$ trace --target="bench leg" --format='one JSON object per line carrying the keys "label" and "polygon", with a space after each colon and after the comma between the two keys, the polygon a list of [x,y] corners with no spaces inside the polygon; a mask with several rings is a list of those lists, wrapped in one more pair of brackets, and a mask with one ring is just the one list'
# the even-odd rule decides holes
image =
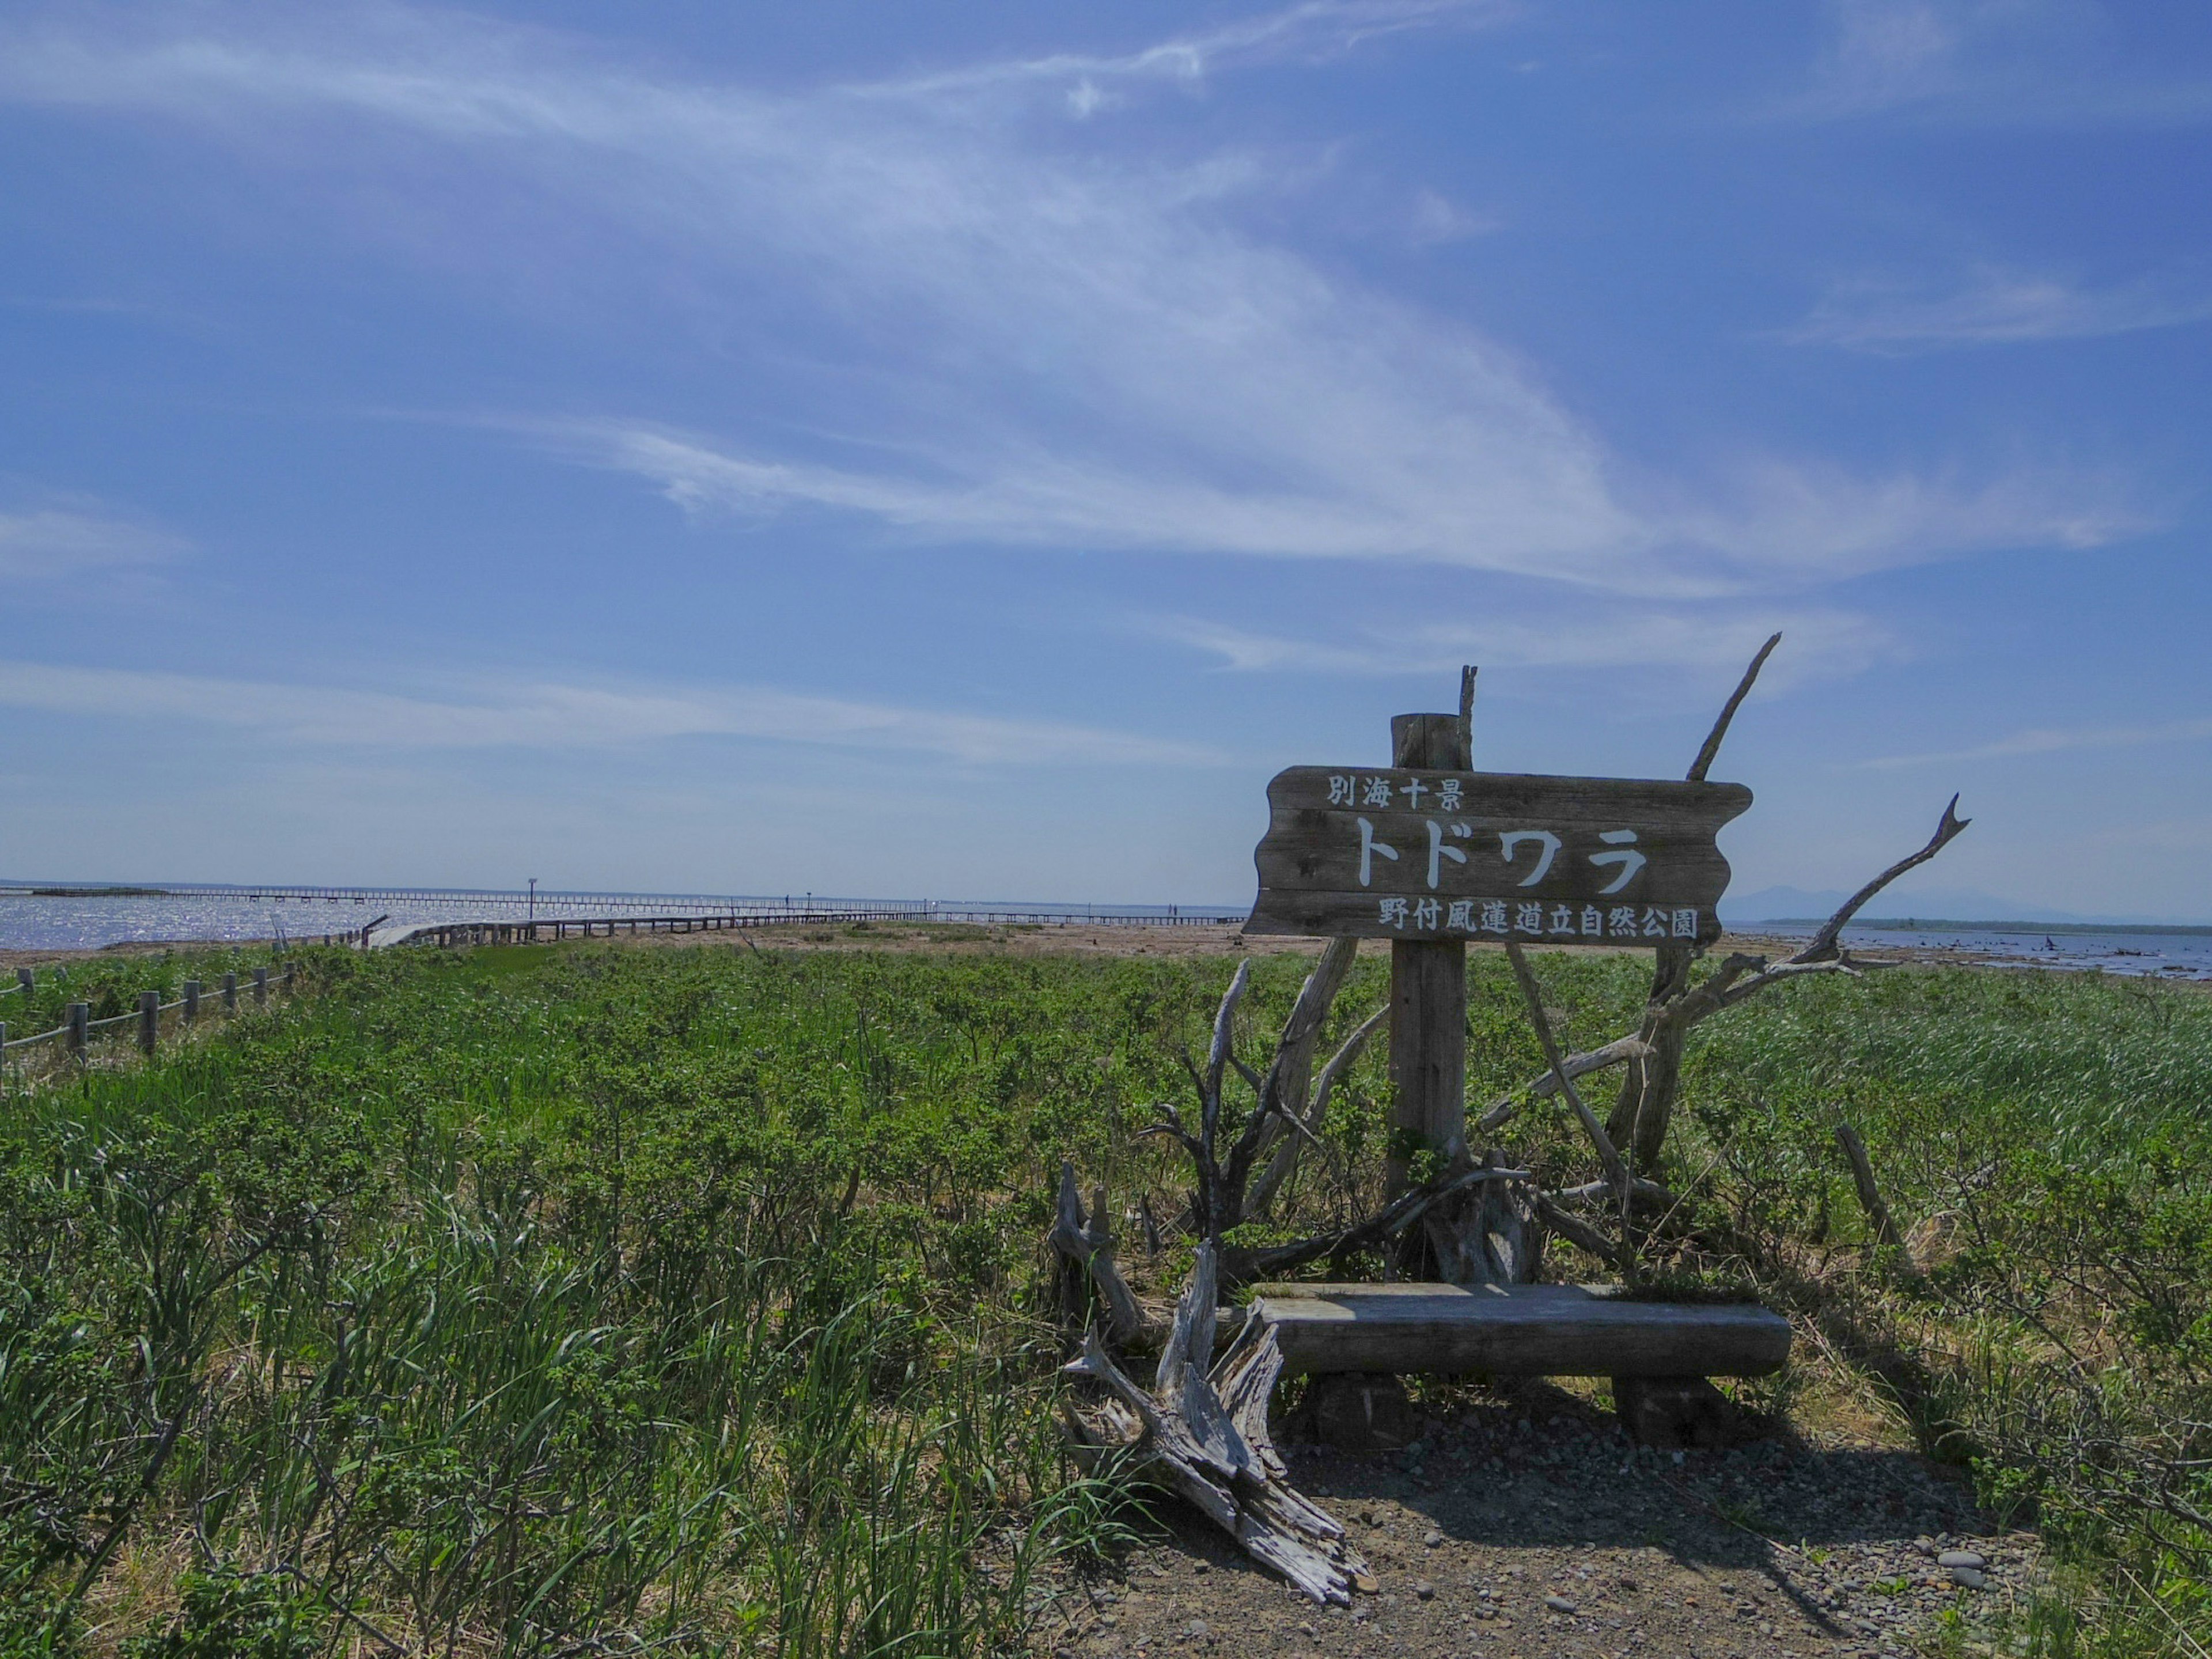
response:
{"label": "bench leg", "polygon": [[1617,1377],[1611,1379],[1616,1413],[1630,1437],[1640,1444],[1664,1449],[1717,1449],[1732,1443],[1737,1434],[1736,1408],[1704,1376],[1681,1377]]}

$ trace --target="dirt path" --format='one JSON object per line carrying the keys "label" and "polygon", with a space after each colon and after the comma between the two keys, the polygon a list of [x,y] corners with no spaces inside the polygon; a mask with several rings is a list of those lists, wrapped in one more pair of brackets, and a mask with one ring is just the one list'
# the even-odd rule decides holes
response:
{"label": "dirt path", "polygon": [[[1631,1448],[1608,1412],[1562,1389],[1537,1384],[1509,1396],[1480,1396],[1448,1412],[1407,1453],[1347,1455],[1314,1446],[1285,1447],[1295,1482],[1349,1527],[1381,1585],[1349,1609],[1319,1609],[1247,1562],[1219,1535],[1170,1511],[1164,1530],[1108,1568],[1057,1580],[1039,1628],[1042,1650],[1070,1656],[1273,1654],[1557,1659],[1882,1656],[1915,1652],[1954,1606],[1970,1619],[2018,1589],[2033,1570],[2033,1538],[1990,1534],[1960,1482],[1910,1453],[1840,1437],[1821,1442],[1780,1436],[1716,1452],[1658,1453]],[[1938,1563],[1942,1551],[1972,1552],[1985,1566],[1957,1575]]]}

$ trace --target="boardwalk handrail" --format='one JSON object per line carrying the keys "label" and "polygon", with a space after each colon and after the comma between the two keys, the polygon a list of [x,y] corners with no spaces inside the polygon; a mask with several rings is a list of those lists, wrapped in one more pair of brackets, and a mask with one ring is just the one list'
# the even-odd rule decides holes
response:
{"label": "boardwalk handrail", "polygon": [[479,920],[421,924],[397,934],[392,944],[434,944],[441,947],[529,943],[629,933],[684,933],[810,925],[848,925],[883,921],[972,922],[1042,926],[1216,926],[1242,923],[1243,915],[1210,911],[1182,914],[1178,908],[1145,915],[1100,916],[1042,910],[968,907],[955,910],[919,911],[902,902],[830,909],[818,908],[738,911],[699,915],[556,916],[516,921]]}
{"label": "boardwalk handrail", "polygon": [[[144,888],[143,896],[331,905],[381,903],[484,912],[523,911],[526,920],[605,920],[608,916],[774,915],[799,921],[830,921],[859,911],[890,918],[1002,924],[1172,926],[1233,924],[1245,919],[1243,908],[1124,905],[971,902],[956,900],[808,896],[732,895],[447,889],[269,884],[242,886],[187,884]],[[53,884],[39,890],[58,894],[75,890],[70,884]],[[85,884],[81,891],[94,896],[109,890]]]}
{"label": "boardwalk handrail", "polygon": [[720,915],[570,916],[517,921],[477,921],[422,924],[398,935],[393,945],[434,943],[440,945],[531,943],[566,939],[573,930],[578,937],[614,936],[617,933],[711,932],[804,923],[823,924],[911,919],[915,913],[903,908],[866,908],[830,911],[733,912]]}

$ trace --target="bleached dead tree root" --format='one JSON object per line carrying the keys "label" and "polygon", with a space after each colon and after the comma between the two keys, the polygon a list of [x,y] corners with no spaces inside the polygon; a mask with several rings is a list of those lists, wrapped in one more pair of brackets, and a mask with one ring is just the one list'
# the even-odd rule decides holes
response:
{"label": "bleached dead tree root", "polygon": [[1284,1361],[1273,1328],[1250,1318],[1216,1364],[1213,1361],[1218,1285],[1215,1246],[1201,1243],[1150,1391],[1136,1384],[1109,1352],[1095,1329],[1086,1332],[1083,1354],[1066,1370],[1103,1386],[1103,1398],[1069,1411],[1070,1434],[1079,1446],[1097,1454],[1120,1453],[1139,1474],[1176,1492],[1236,1540],[1247,1553],[1277,1571],[1316,1603],[1347,1605],[1353,1589],[1373,1590],[1376,1583],[1340,1523],[1291,1486],[1267,1429],[1268,1404]]}

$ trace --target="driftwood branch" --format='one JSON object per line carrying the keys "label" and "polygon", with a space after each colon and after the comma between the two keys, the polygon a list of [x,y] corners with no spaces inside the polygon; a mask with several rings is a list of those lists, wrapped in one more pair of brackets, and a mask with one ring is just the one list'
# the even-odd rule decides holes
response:
{"label": "driftwood branch", "polygon": [[1728,699],[1686,775],[1689,782],[1705,781],[1738,709],[1752,689],[1763,665],[1781,641],[1782,634],[1778,631],[1767,640],[1753,659],[1731,696]]}
{"label": "driftwood branch", "polygon": [[1835,1139],[1850,1166],[1859,1202],[1874,1227],[1879,1246],[1896,1255],[1909,1273],[1917,1276],[1917,1265],[1913,1263],[1876,1182],[1871,1161],[1863,1140],[1850,1124],[1838,1120],[1835,1127]]}
{"label": "driftwood branch", "polygon": [[[1547,1193],[1544,1196],[1553,1203],[1565,1205],[1589,1205],[1618,1199],[1619,1188],[1609,1182],[1602,1180]],[[1638,1207],[1663,1212],[1677,1207],[1680,1200],[1669,1187],[1643,1177],[1634,1177],[1630,1183],[1631,1197]]]}
{"label": "driftwood branch", "polygon": [[[1149,1391],[1139,1386],[1117,1364],[1093,1323],[1085,1328],[1081,1356],[1066,1369],[1098,1384],[1104,1396],[1066,1415],[1071,1438],[1085,1453],[1119,1455],[1138,1475],[1155,1480],[1186,1498],[1256,1559],[1277,1571],[1316,1602],[1346,1604],[1353,1588],[1373,1589],[1376,1583],[1335,1520],[1295,1491],[1267,1434],[1267,1407],[1283,1360],[1273,1329],[1249,1318],[1218,1366],[1212,1360],[1218,1322],[1221,1184],[1215,1154],[1223,1079],[1230,1063],[1234,1010],[1249,982],[1249,963],[1242,964],[1219,1009],[1205,1072],[1191,1068],[1202,1096],[1198,1133],[1190,1134],[1171,1107],[1163,1108],[1162,1132],[1173,1133],[1191,1154],[1198,1179],[1201,1238]],[[1085,1227],[1072,1167],[1063,1167],[1054,1244],[1067,1255],[1072,1245],[1114,1311],[1116,1327],[1126,1288],[1112,1268],[1102,1193],[1097,1226]],[[1272,1109],[1266,1079],[1253,1079],[1261,1097],[1255,1116]],[[1142,1325],[1129,1297],[1132,1340]]]}
{"label": "driftwood branch", "polygon": [[1739,1006],[1769,988],[1793,979],[1824,973],[1856,976],[1864,970],[1838,943],[1842,930],[1869,900],[1900,875],[1933,858],[1968,826],[1957,814],[1954,795],[1929,842],[1870,881],[1835,912],[1804,945],[1778,964],[1756,956],[1733,953],[1701,982],[1692,981],[1688,955],[1662,950],[1640,1037],[1652,1047],[1652,1054],[1632,1061],[1608,1127],[1617,1144],[1629,1144],[1639,1167],[1655,1168],[1666,1136],[1687,1030],[1711,1015]]}
{"label": "driftwood branch", "polygon": [[1534,1214],[1547,1229],[1590,1253],[1599,1260],[1613,1263],[1626,1277],[1633,1272],[1633,1253],[1626,1244],[1615,1243],[1581,1219],[1571,1214],[1540,1194],[1534,1200]]}
{"label": "driftwood branch", "polygon": [[[1072,1163],[1062,1163],[1054,1221],[1048,1240],[1068,1267],[1071,1291],[1078,1286],[1077,1274],[1094,1286],[1105,1309],[1109,1334],[1116,1343],[1126,1347],[1138,1343],[1144,1334],[1145,1321],[1136,1298],[1115,1266],[1109,1218],[1103,1188],[1096,1192],[1091,1216],[1085,1218]],[[1079,1304],[1071,1294],[1062,1300],[1070,1311]]]}
{"label": "driftwood branch", "polygon": [[1837,956],[1837,941],[1841,931],[1866,903],[1899,876],[1934,858],[1972,822],[1956,816],[1959,796],[1954,793],[1929,842],[1917,852],[1898,861],[1859,890],[1824,923],[1811,942],[1790,959],[1792,963],[1807,963]]}
{"label": "driftwood branch", "polygon": [[1626,1210],[1631,1173],[1605,1129],[1584,1102],[1569,1074],[1541,1001],[1540,990],[1520,944],[1509,939],[1504,945],[1552,1074],[1589,1138],[1607,1177],[1620,1193]]}
{"label": "driftwood branch", "polygon": [[1276,1571],[1316,1603],[1347,1605],[1353,1589],[1374,1589],[1375,1581],[1339,1523],[1291,1486],[1267,1428],[1267,1404],[1284,1363],[1273,1329],[1256,1322],[1249,1324],[1218,1367],[1208,1367],[1214,1327],[1215,1257],[1212,1243],[1202,1243],[1153,1389],[1145,1390],[1126,1374],[1092,1332],[1081,1355],[1066,1370],[1102,1385],[1106,1398],[1069,1416],[1078,1445],[1094,1452],[1121,1453],[1138,1473],[1176,1492],[1233,1537],[1248,1553]]}
{"label": "driftwood branch", "polygon": [[1298,1156],[1295,1146],[1275,1151],[1255,1194],[1246,1193],[1255,1161],[1286,1139],[1314,1140],[1318,1121],[1307,1121],[1313,1055],[1322,1028],[1358,952],[1357,939],[1332,939],[1306,980],[1279,1036],[1275,1055],[1264,1079],[1254,1084],[1260,1104],[1231,1153],[1224,1171],[1225,1206],[1236,1220],[1262,1212]]}
{"label": "driftwood branch", "polygon": [[1240,1284],[1295,1270],[1327,1257],[1339,1261],[1362,1249],[1376,1248],[1407,1230],[1438,1203],[1490,1182],[1528,1181],[1533,1174],[1528,1170],[1483,1166],[1447,1172],[1407,1191],[1376,1214],[1346,1229],[1289,1243],[1232,1253],[1230,1274]]}
{"label": "driftwood branch", "polygon": [[1551,1096],[1559,1091],[1561,1073],[1571,1079],[1650,1055],[1651,1047],[1639,1036],[1623,1036],[1595,1050],[1566,1056],[1559,1070],[1548,1070],[1530,1083],[1494,1102],[1478,1121],[1473,1133],[1479,1137],[1493,1133],[1525,1105]]}
{"label": "driftwood branch", "polygon": [[[1212,1152],[1218,1132],[1224,1073],[1231,1055],[1235,1012],[1250,982],[1249,958],[1241,961],[1217,1011],[1204,1079],[1200,1088],[1200,1135],[1207,1154],[1206,1164],[1212,1164]],[[1214,1215],[1214,1201],[1218,1194],[1203,1194],[1205,1215],[1210,1229],[1218,1225]]]}
{"label": "driftwood branch", "polygon": [[[1518,942],[1508,941],[1505,948],[1551,1072],[1591,1140],[1601,1166],[1613,1188],[1623,1241],[1615,1254],[1624,1276],[1632,1285],[1638,1279],[1635,1239],[1634,1185],[1630,1168],[1565,1072],[1564,1060],[1543,1005],[1538,982]],[[1549,1220],[1546,1212],[1539,1208],[1538,1219]]]}
{"label": "driftwood branch", "polygon": [[[1352,1032],[1322,1070],[1313,1086],[1311,1100],[1302,1120],[1292,1119],[1306,1139],[1317,1143],[1334,1091],[1376,1030],[1385,1023],[1390,1012],[1388,1004],[1374,1012]],[[1252,1187],[1243,1207],[1247,1216],[1264,1215],[1296,1165],[1299,1148],[1294,1144],[1279,1147]]]}

